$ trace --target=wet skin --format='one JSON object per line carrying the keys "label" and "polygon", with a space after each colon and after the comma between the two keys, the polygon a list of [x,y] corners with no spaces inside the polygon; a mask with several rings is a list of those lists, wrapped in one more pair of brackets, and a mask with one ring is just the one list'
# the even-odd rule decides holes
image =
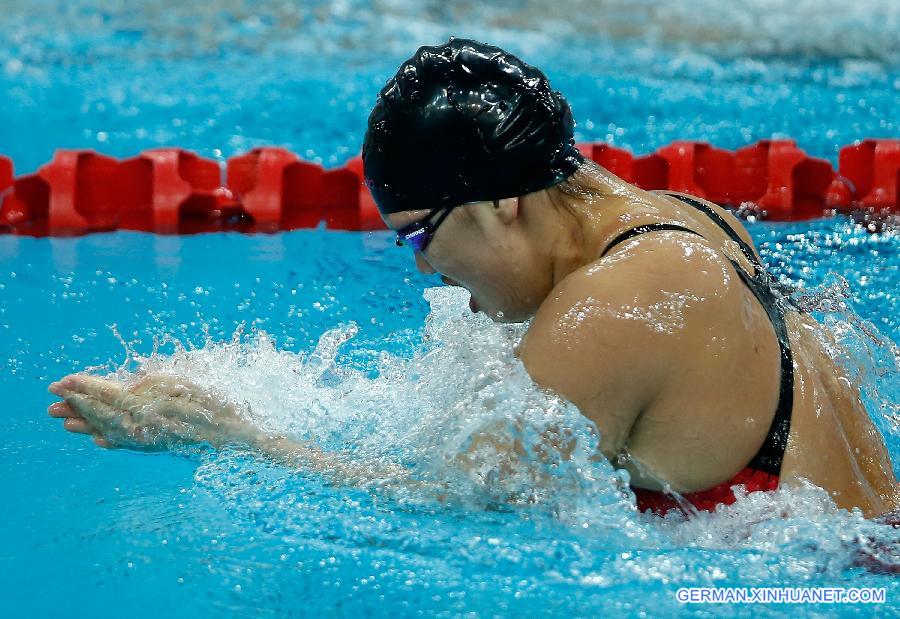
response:
{"label": "wet skin", "polygon": [[[569,212],[552,206],[546,192],[458,208],[447,218],[424,253],[415,254],[416,265],[425,273],[440,272],[445,283],[464,286],[472,293],[474,307],[502,321],[533,319],[517,353],[535,381],[572,401],[601,432],[600,451],[617,466],[628,470],[635,487],[693,492],[722,483],[744,468],[763,442],[775,412],[780,384],[779,348],[773,328],[762,306],[737,276],[726,255],[752,271],[752,267],[720,228],[690,207],[668,197],[642,191],[603,170],[603,192]],[[858,389],[832,359],[830,334],[808,317],[789,312],[787,320],[794,357],[795,383],[791,431],[781,473],[782,484],[812,483],[826,489],[840,508],[860,508],[869,518],[897,508],[900,500],[885,445],[860,401]],[[50,415],[64,418],[67,431],[91,434],[100,445],[122,444],[119,418],[152,405],[155,396],[168,402],[159,415],[143,415],[130,430],[150,437],[175,433],[177,440],[193,440],[184,427],[198,426],[208,443],[242,440],[274,455],[303,449],[302,465],[322,470],[339,466],[328,454],[312,453],[313,448],[261,437],[226,414],[219,427],[215,402],[206,398],[200,408],[177,394],[197,387],[183,384],[174,396],[164,386],[127,401],[128,386],[109,388],[75,375],[54,384],[50,389],[65,400],[50,406]],[[644,234],[618,245],[602,259],[597,258],[610,241],[627,228],[659,221],[681,224],[703,236],[668,230]],[[386,225],[395,230],[427,214],[427,209],[386,215]],[[737,220],[722,208],[712,205],[752,246],[752,240]],[[218,426],[221,435],[210,441]]]}

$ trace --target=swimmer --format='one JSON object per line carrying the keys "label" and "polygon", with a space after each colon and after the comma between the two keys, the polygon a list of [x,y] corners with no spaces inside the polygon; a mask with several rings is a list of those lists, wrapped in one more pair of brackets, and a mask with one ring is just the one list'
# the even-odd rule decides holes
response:
{"label": "swimmer", "polygon": [[[574,143],[574,123],[568,103],[540,71],[499,48],[453,37],[444,45],[420,48],[383,87],[370,116],[363,149],[365,181],[398,244],[410,247],[418,269],[471,292],[470,307],[500,321],[531,321],[517,353],[535,382],[572,402],[600,431],[600,451],[614,466],[628,470],[639,509],[663,513],[687,503],[706,511],[735,500],[733,485],[760,492],[807,481],[827,490],[837,506],[875,517],[899,508],[900,496],[887,449],[861,402],[859,390],[832,358],[837,346],[826,330],[794,306],[762,264],[748,233],[726,209],[689,195],[641,190],[580,155]],[[152,375],[129,385],[76,373],[49,386],[62,399],[48,409],[69,431],[90,434],[99,445],[154,449],[174,442],[245,443],[264,453],[352,483],[385,476],[316,446],[262,433],[245,422],[232,406],[182,379]],[[402,466],[386,474],[404,476]]]}

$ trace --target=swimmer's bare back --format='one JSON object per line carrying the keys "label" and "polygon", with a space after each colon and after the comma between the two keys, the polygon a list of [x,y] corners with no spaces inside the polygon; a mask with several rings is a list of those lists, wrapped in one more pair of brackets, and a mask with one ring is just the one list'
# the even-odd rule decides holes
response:
{"label": "swimmer's bare back", "polygon": [[[615,465],[629,470],[633,486],[657,491],[668,487],[682,493],[702,491],[727,481],[744,468],[765,441],[779,401],[780,377],[779,343],[766,311],[740,280],[728,257],[747,269],[751,266],[721,228],[672,197],[642,192],[643,205],[623,204],[623,228],[661,221],[675,222],[700,234],[665,229],[638,236],[616,246],[609,254],[579,269],[560,282],[538,310],[518,352],[534,380],[570,399],[601,430],[601,450]],[[781,484],[791,485],[805,479],[827,490],[840,508],[858,508],[869,518],[900,507],[897,484],[885,445],[860,400],[859,392],[825,348],[839,350],[826,330],[809,317],[789,311],[785,318],[793,355],[794,379],[790,433],[780,473]],[[751,238],[737,219],[719,207],[705,201],[749,244]]]}

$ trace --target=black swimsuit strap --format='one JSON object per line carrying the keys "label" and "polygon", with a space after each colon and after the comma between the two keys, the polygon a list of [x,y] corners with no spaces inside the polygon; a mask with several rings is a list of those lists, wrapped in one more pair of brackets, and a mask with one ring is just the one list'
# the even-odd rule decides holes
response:
{"label": "black swimsuit strap", "polygon": [[771,278],[767,271],[762,271],[767,277],[751,277],[734,261],[729,259],[740,277],[758,300],[766,312],[773,326],[779,343],[781,367],[781,379],[778,404],[765,441],[748,466],[775,475],[779,475],[784,453],[786,449],[789,435],[793,401],[794,379],[792,355],[789,336],[785,319],[784,307],[770,283]]}
{"label": "black swimsuit strap", "polygon": [[[775,476],[779,474],[790,431],[790,423],[793,406],[793,390],[794,386],[793,363],[789,337],[784,316],[787,305],[778,294],[779,285],[758,260],[752,249],[722,217],[708,206],[691,197],[672,194],[668,194],[696,208],[708,216],[735,242],[754,267],[754,274],[750,275],[734,259],[728,258],[741,279],[759,301],[770,319],[779,343],[781,364],[781,379],[778,405],[766,438],[761,447],[748,466]],[[695,231],[676,224],[652,223],[630,229],[616,236],[600,256],[605,256],[614,246],[626,240],[648,232],[664,230],[682,231],[702,236]]]}
{"label": "black swimsuit strap", "polygon": [[690,205],[704,213],[715,223],[737,244],[744,255],[751,263],[757,272],[764,270],[753,250],[747,243],[718,213],[707,205],[691,197],[674,194],[666,194]]}
{"label": "black swimsuit strap", "polygon": [[643,225],[627,230],[613,239],[602,253],[600,257],[604,256],[615,246],[633,237],[649,232],[663,230],[672,230],[686,232],[699,235],[697,232],[682,226],[674,224],[662,223],[652,223]]}

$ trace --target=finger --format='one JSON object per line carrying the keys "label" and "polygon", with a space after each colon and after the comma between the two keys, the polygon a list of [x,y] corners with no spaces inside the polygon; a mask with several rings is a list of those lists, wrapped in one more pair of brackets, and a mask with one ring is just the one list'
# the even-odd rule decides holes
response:
{"label": "finger", "polygon": [[117,409],[127,409],[136,404],[136,398],[121,385],[113,381],[99,378],[94,376],[82,374],[66,376],[59,384],[63,390],[75,391],[92,397],[107,405]]}
{"label": "finger", "polygon": [[111,443],[107,440],[97,435],[96,434],[93,438],[94,443],[99,446],[108,449],[112,449],[113,447]]}
{"label": "finger", "polygon": [[48,387],[48,391],[51,393],[63,398],[65,389],[63,387],[63,383],[64,379],[51,383]]}
{"label": "finger", "polygon": [[70,392],[65,398],[67,404],[89,423],[99,429],[116,428],[127,428],[132,420],[129,412],[114,408],[91,396],[75,392]]}
{"label": "finger", "polygon": [[80,418],[80,415],[65,402],[55,402],[48,407],[48,413],[51,417],[60,418]]}
{"label": "finger", "polygon": [[64,421],[63,426],[67,431],[75,433],[86,434],[96,434],[96,430],[83,419],[77,419],[69,418]]}
{"label": "finger", "polygon": [[[144,428],[137,427],[130,412],[113,408],[93,397],[78,393],[71,393],[66,398],[66,402],[84,417],[82,421],[87,424],[87,433],[94,435],[95,441],[99,439],[105,442],[104,447],[114,447],[107,437],[111,437],[118,442],[124,441],[129,444],[140,444],[145,442],[145,435]],[[77,420],[66,420],[70,423]],[[81,426],[77,426],[81,432]]]}

